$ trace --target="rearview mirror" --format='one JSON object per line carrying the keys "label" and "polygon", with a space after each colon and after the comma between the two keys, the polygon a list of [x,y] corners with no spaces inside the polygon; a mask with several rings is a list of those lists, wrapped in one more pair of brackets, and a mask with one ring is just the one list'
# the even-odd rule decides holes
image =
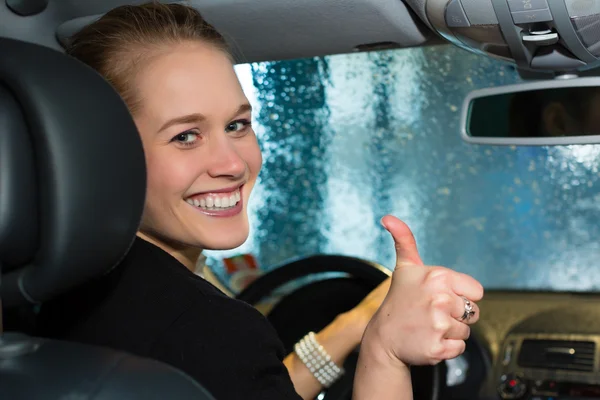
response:
{"label": "rearview mirror", "polygon": [[469,93],[463,105],[461,120],[461,131],[463,139],[469,143],[497,145],[562,145],[600,143],[600,78],[588,78],[558,79],[549,81],[533,82],[479,90]]}

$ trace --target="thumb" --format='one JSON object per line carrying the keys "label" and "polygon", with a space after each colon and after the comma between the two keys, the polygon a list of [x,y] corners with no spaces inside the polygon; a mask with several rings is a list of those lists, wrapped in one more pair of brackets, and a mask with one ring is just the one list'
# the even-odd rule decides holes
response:
{"label": "thumb", "polygon": [[396,267],[404,263],[423,265],[423,263],[417,249],[416,241],[409,227],[402,221],[395,217],[390,215],[387,215],[382,218],[381,222],[384,227],[392,236],[394,240],[396,253],[397,256]]}

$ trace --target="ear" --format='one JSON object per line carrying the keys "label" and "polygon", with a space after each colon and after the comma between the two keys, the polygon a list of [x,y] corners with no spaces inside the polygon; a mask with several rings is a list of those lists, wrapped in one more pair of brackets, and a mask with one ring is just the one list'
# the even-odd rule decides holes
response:
{"label": "ear", "polygon": [[566,136],[572,133],[574,122],[563,105],[558,102],[553,102],[545,107],[542,113],[542,130],[541,134],[555,137],[562,136]]}

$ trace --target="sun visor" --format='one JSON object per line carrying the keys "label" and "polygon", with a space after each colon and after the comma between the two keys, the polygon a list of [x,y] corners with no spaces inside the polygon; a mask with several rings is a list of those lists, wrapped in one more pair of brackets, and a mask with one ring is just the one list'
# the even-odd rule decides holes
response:
{"label": "sun visor", "polygon": [[[294,0],[267,0],[257,1],[221,0],[190,0],[185,3],[196,7],[208,21],[221,32],[229,44],[236,61],[241,63],[292,59],[375,50],[410,47],[422,45],[435,36],[402,0],[336,0],[305,2]],[[99,0],[95,0],[88,5],[95,11],[82,16],[61,23],[55,32],[58,41],[64,49],[72,35],[102,15],[94,5],[99,4]],[[110,3],[119,3],[124,0],[115,0]]]}

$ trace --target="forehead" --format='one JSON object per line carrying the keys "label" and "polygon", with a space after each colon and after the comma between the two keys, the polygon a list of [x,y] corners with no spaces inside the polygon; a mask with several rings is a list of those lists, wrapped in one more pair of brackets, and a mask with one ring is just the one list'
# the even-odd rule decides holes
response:
{"label": "forehead", "polygon": [[187,114],[200,113],[208,117],[213,116],[217,117],[224,113],[231,113],[232,108],[237,109],[246,99],[232,64],[227,54],[213,46],[199,42],[180,44],[155,57],[151,61],[140,73],[137,78],[136,87],[141,100],[141,112],[158,119],[171,118]]}

